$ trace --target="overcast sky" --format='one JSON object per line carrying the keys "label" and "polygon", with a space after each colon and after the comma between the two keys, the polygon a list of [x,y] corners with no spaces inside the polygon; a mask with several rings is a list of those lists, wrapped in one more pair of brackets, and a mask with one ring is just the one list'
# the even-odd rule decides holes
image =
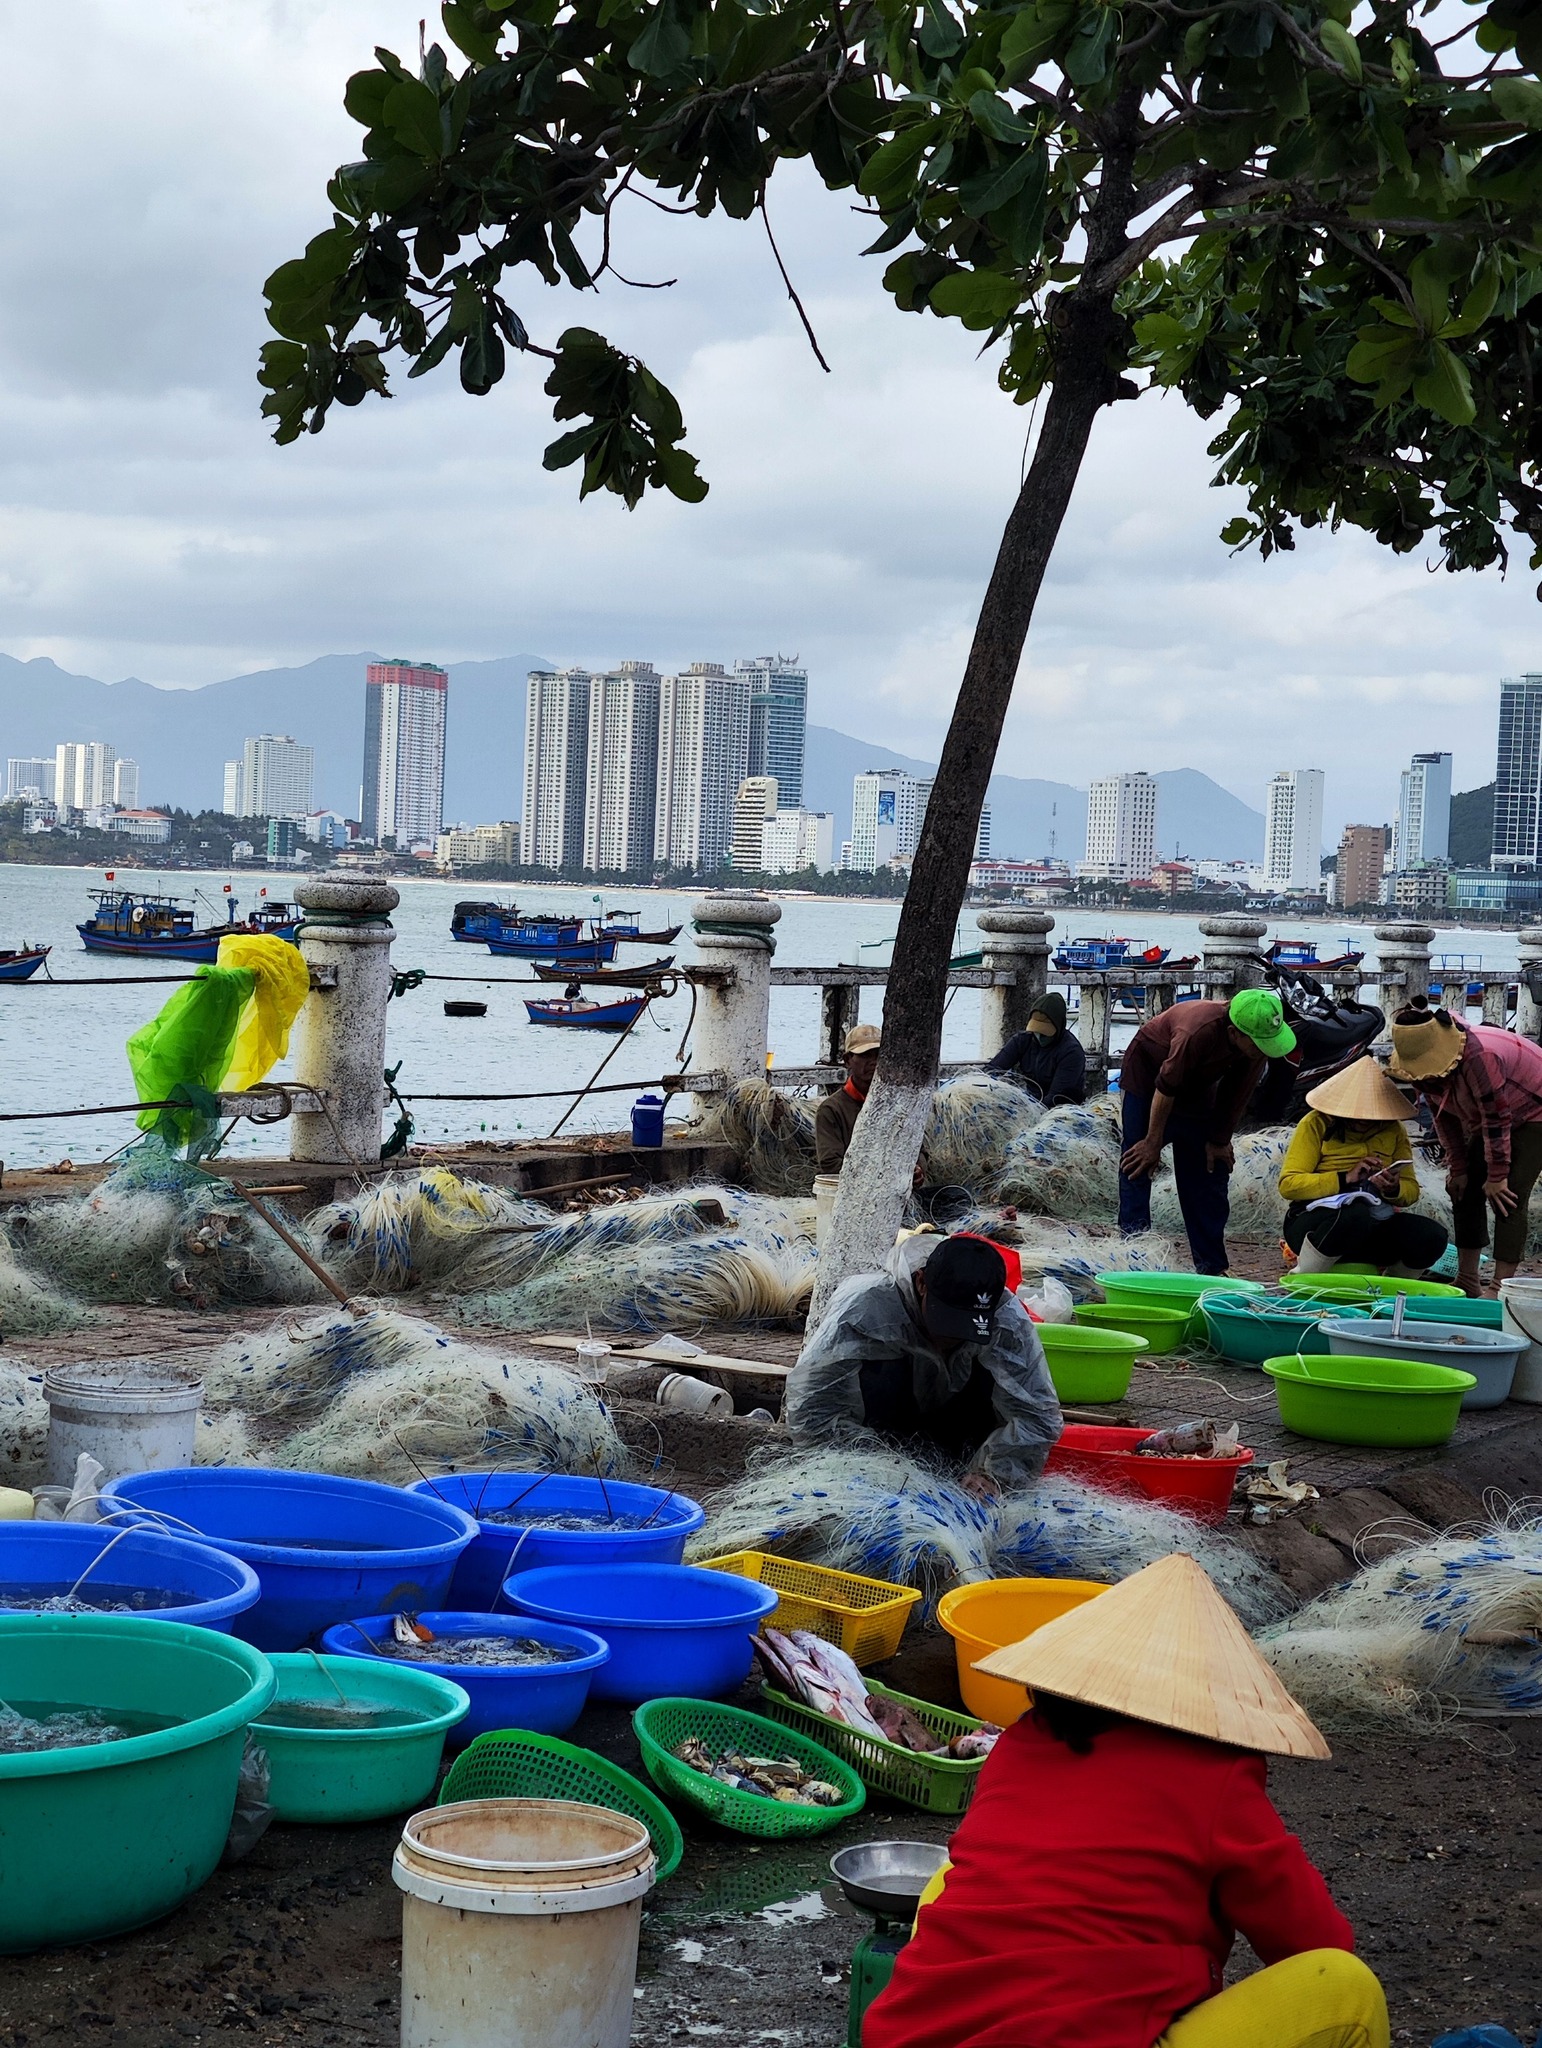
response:
{"label": "overcast sky", "polygon": [[[0,140],[6,291],[0,303],[0,648],[98,676],[184,686],[363,646],[448,661],[527,651],[582,663],[800,652],[810,666],[812,718],[920,756],[939,747],[982,587],[1018,477],[1027,422],[957,326],[898,313],[882,291],[869,226],[795,167],[772,186],[772,220],[835,374],[823,375],[804,343],[758,226],[666,218],[640,202],[620,214],[619,264],[634,278],[679,278],[671,291],[576,295],[520,286],[526,323],[547,344],[576,317],[644,356],[681,397],[711,494],[701,507],[577,500],[574,470],[548,478],[538,458],[553,433],[537,363],[476,401],[446,371],[330,420],[324,434],[280,451],[267,439],[254,378],[265,275],[328,222],[325,177],[360,150],[340,92],[378,42],[414,58],[420,5],[399,0],[77,0],[67,9],[1,0],[7,56]],[[1353,535],[1303,539],[1293,558],[1231,558],[1215,536],[1236,505],[1209,487],[1204,428],[1175,402],[1147,399],[1103,415],[1036,621],[998,766],[1074,782],[1125,768],[1200,767],[1256,806],[1278,766],[1326,768],[1326,827],[1388,816],[1410,751],[1450,747],[1459,789],[1491,777],[1499,675],[1542,665],[1542,616],[1522,552],[1512,575],[1454,578]]]}

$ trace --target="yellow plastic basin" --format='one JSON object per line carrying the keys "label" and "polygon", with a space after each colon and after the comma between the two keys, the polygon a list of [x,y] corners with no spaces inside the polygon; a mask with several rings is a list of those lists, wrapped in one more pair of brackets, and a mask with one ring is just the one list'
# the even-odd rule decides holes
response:
{"label": "yellow plastic basin", "polygon": [[943,1597],[938,1608],[938,1621],[954,1640],[959,1687],[969,1713],[1005,1727],[1020,1718],[1031,1702],[1025,1685],[976,1672],[971,1666],[992,1651],[1022,1640],[1036,1629],[1108,1589],[1102,1583],[1075,1579],[1011,1578],[960,1586]]}

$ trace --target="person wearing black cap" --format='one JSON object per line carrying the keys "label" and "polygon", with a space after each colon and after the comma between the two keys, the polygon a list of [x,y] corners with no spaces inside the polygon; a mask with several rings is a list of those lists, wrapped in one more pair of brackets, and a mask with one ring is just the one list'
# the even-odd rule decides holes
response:
{"label": "person wearing black cap", "polygon": [[1036,1480],[1061,1429],[1060,1410],[1033,1321],[1007,1285],[1007,1265],[996,1246],[977,1236],[916,1233],[901,1240],[887,1256],[883,1271],[852,1276],[838,1288],[788,1379],[785,1414],[793,1436],[857,1444],[870,1434],[966,1466],[965,1486],[984,1493]]}
{"label": "person wearing black cap", "polygon": [[1019,1080],[1033,1096],[1048,1106],[1086,1101],[1086,1073],[1085,1052],[1080,1042],[1069,1029],[1066,999],[1056,991],[1048,991],[1035,1001],[1025,1029],[1011,1036],[985,1070]]}

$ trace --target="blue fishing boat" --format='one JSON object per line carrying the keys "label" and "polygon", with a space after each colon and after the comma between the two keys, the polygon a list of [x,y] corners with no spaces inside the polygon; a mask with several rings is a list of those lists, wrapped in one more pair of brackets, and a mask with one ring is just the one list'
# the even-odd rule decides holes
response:
{"label": "blue fishing boat", "polygon": [[640,911],[616,910],[605,913],[600,919],[590,921],[590,929],[597,938],[614,938],[623,943],[646,944],[671,944],[684,927],[680,924],[648,931],[642,927]]}
{"label": "blue fishing boat", "polygon": [[[1102,971],[1118,967],[1153,968],[1167,963],[1170,949],[1152,945],[1142,950],[1137,948],[1134,942],[1123,938],[1085,937],[1072,939],[1054,953],[1053,964],[1061,970]],[[1193,964],[1187,961],[1173,963],[1177,965]]]}
{"label": "blue fishing boat", "polygon": [[44,946],[27,948],[0,950],[0,982],[20,982],[29,979],[48,957],[52,948]]}
{"label": "blue fishing boat", "polygon": [[1268,948],[1264,957],[1274,966],[1289,969],[1294,968],[1314,972],[1345,970],[1359,965],[1365,956],[1363,950],[1355,950],[1347,939],[1343,943],[1344,949],[1339,954],[1327,957],[1318,955],[1315,941],[1305,940],[1277,939]]}
{"label": "blue fishing boat", "polygon": [[227,897],[227,921],[221,925],[195,927],[193,908],[181,899],[137,893],[131,889],[113,888],[89,892],[96,907],[93,917],[76,927],[85,950],[123,956],[178,960],[198,964],[215,963],[221,938],[235,934],[276,936],[294,942],[302,919],[299,910],[286,903],[263,903],[249,919],[236,919],[237,898]]}
{"label": "blue fishing boat", "polygon": [[596,967],[614,960],[617,943],[616,939],[602,939],[553,934],[548,928],[537,925],[521,925],[510,929],[500,936],[487,938],[486,945],[495,956],[551,961],[566,965]]}
{"label": "blue fishing boat", "polygon": [[522,915],[515,904],[488,900],[462,900],[454,905],[451,923],[451,935],[458,942],[479,944],[505,935],[516,928],[531,923],[552,927],[576,938],[582,927],[582,918],[549,914]]}
{"label": "blue fishing boat", "polygon": [[621,1031],[629,1028],[639,1015],[648,998],[641,994],[636,996],[603,1003],[579,999],[525,1000],[525,1006],[532,1024],[609,1031]]}

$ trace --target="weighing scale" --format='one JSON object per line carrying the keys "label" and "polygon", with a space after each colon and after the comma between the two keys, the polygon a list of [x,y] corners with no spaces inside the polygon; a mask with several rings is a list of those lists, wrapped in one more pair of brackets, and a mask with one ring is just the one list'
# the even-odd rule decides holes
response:
{"label": "weighing scale", "polygon": [[860,2048],[862,2024],[868,2007],[890,1981],[897,1956],[910,1937],[911,1928],[924,1887],[948,1859],[945,1845],[913,1841],[889,1840],[851,1844],[834,1855],[829,1866],[851,1904],[874,1917],[874,1931],[861,1937],[853,1951],[846,2048]]}

